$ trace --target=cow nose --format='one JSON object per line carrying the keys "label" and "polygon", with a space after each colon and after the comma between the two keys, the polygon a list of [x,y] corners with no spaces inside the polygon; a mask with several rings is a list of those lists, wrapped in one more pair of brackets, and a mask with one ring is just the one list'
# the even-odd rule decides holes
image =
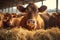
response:
{"label": "cow nose", "polygon": [[35,21],[33,20],[29,20],[28,23],[35,23]]}
{"label": "cow nose", "polygon": [[32,19],[29,19],[27,22],[28,27],[29,26],[33,26],[36,25],[36,21]]}

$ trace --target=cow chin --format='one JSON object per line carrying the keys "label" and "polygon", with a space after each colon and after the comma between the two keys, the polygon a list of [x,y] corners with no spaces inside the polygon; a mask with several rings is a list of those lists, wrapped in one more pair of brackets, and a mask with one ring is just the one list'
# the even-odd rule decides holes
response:
{"label": "cow chin", "polygon": [[28,24],[28,29],[33,30],[37,29],[36,28],[36,25],[33,25],[29,26]]}

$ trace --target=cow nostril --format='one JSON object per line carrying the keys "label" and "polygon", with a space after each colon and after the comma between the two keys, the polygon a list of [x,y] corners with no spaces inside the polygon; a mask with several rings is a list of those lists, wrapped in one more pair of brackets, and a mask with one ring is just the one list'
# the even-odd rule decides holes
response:
{"label": "cow nostril", "polygon": [[36,26],[36,21],[32,19],[29,19],[27,22],[27,26],[33,28]]}
{"label": "cow nostril", "polygon": [[31,23],[34,24],[35,22],[35,21],[31,19],[27,21],[29,22],[27,23]]}
{"label": "cow nostril", "polygon": [[4,18],[7,19],[7,17]]}
{"label": "cow nostril", "polygon": [[33,23],[35,23],[35,21],[33,20],[30,21]]}
{"label": "cow nostril", "polygon": [[35,23],[35,21],[32,22]]}
{"label": "cow nostril", "polygon": [[15,16],[12,16],[13,19]]}
{"label": "cow nostril", "polygon": [[30,21],[27,22],[30,23]]}

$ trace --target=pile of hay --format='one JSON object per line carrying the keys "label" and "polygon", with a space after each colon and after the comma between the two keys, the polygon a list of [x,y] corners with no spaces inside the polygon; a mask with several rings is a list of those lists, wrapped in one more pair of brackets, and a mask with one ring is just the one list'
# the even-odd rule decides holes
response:
{"label": "pile of hay", "polygon": [[53,28],[45,30],[42,29],[38,30],[34,30],[30,31],[22,28],[14,28],[9,30],[5,29],[1,29],[0,32],[0,40],[60,40],[60,29],[58,28]]}

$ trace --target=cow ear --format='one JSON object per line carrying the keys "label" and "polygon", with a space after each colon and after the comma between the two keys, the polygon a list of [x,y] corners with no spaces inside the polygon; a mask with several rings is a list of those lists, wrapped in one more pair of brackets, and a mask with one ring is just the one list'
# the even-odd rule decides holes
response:
{"label": "cow ear", "polygon": [[25,12],[25,8],[20,4],[19,5],[18,3],[17,8],[19,11],[20,12]]}
{"label": "cow ear", "polygon": [[38,7],[39,12],[44,12],[47,8],[47,6],[43,5],[39,8]]}

